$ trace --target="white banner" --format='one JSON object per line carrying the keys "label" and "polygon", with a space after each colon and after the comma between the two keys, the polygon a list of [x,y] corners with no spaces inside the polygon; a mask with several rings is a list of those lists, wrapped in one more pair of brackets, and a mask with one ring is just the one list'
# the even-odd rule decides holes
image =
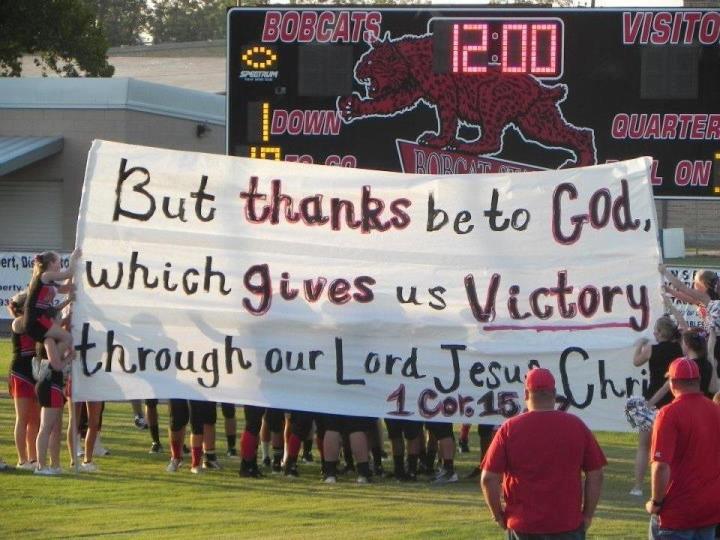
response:
{"label": "white banner", "polygon": [[[10,319],[11,315],[6,309],[12,297],[26,289],[31,277],[32,272],[33,260],[36,253],[32,252],[0,252],[0,319]],[[68,263],[68,253],[61,253],[61,263],[63,268],[66,268]],[[61,298],[56,298],[56,302],[60,302]]]}
{"label": "white banner", "polygon": [[633,343],[640,337],[652,337],[653,320],[662,312],[656,220],[648,176],[649,158],[580,169],[492,175],[428,176],[317,166],[189,153],[96,141],[89,155],[78,227],[78,244],[83,250],[73,331],[79,352],[72,375],[75,399],[187,398],[364,416],[475,423],[498,423],[522,409],[523,379],[529,367],[538,364],[555,372],[561,401],[596,429],[627,430],[623,406],[629,393],[639,395],[644,380],[631,361]]}

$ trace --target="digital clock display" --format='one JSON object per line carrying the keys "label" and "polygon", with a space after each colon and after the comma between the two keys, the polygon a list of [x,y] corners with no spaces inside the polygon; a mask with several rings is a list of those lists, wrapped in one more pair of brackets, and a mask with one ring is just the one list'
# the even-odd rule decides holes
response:
{"label": "digital clock display", "polygon": [[434,19],[430,27],[434,37],[434,67],[436,72],[471,75],[495,72],[505,74],[530,74],[539,78],[554,79],[561,78],[563,71],[563,24],[561,20],[550,18],[475,18],[471,19]]}

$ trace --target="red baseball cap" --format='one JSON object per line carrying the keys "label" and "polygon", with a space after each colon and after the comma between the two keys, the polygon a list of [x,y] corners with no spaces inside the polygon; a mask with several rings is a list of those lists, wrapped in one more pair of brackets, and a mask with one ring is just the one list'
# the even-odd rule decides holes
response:
{"label": "red baseball cap", "polygon": [[690,380],[695,379],[699,379],[700,375],[698,365],[695,361],[686,357],[678,357],[670,365],[666,376],[670,379]]}
{"label": "red baseball cap", "polygon": [[542,368],[534,368],[528,372],[525,383],[525,388],[530,391],[545,390],[555,390],[555,380],[552,374],[548,369]]}

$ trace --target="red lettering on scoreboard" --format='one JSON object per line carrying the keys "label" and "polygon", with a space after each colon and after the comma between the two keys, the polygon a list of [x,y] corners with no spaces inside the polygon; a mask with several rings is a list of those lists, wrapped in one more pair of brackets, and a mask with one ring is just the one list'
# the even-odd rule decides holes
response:
{"label": "red lettering on scoreboard", "polygon": [[690,113],[671,113],[663,114],[655,113],[651,114],[641,113],[617,113],[613,119],[610,133],[615,140],[720,140],[720,114]]}
{"label": "red lettering on scoreboard", "polygon": [[270,133],[274,135],[338,135],[342,126],[342,122],[338,113],[334,110],[291,110],[275,109],[273,112]]}
{"label": "red lettering on scoreboard", "polygon": [[697,11],[679,11],[675,12],[663,11],[656,12],[623,12],[623,44],[627,45],[642,44],[664,45],[671,44],[691,44],[697,42],[703,45],[712,45],[720,42],[720,12],[714,11],[703,12]]}
{"label": "red lettering on scoreboard", "polygon": [[262,37],[262,42],[307,43],[311,42],[326,43],[354,43],[363,42],[370,43],[379,38],[381,29],[382,15],[379,11],[298,11],[268,11],[265,16]]}
{"label": "red lettering on scoreboard", "polygon": [[675,170],[674,181],[676,185],[681,187],[688,186],[701,186],[705,187],[709,185],[712,172],[712,161],[708,160],[682,160],[677,163]]}
{"label": "red lettering on scoreboard", "polygon": [[422,174],[465,174],[519,172],[541,170],[539,167],[514,162],[492,157],[470,156],[461,153],[444,150],[435,149],[409,141],[398,139],[397,148],[403,172]]}

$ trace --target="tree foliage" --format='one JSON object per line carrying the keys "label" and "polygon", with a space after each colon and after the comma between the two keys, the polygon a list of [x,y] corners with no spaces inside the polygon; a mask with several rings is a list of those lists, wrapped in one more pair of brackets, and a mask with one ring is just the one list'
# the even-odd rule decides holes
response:
{"label": "tree foliage", "polygon": [[83,0],[95,13],[96,21],[101,27],[108,41],[110,46],[133,45],[143,44],[142,34],[146,28],[149,9],[146,0]]}
{"label": "tree foliage", "polygon": [[0,3],[0,76],[20,76],[22,69],[21,59],[24,54],[33,55],[44,75],[49,70],[65,76],[112,76],[114,69],[107,61],[108,42],[96,21],[93,13],[82,0],[7,0]]}
{"label": "tree foliage", "polygon": [[235,0],[155,0],[154,5],[150,13],[148,23],[148,31],[153,36],[153,43],[195,41],[200,41],[225,38],[225,19],[227,8],[236,5]]}
{"label": "tree foliage", "polygon": [[[289,0],[289,3],[295,5],[310,5],[314,4],[327,5],[385,5],[389,4],[396,5],[421,5],[430,4],[430,0]],[[450,5],[453,2],[449,1]]]}

